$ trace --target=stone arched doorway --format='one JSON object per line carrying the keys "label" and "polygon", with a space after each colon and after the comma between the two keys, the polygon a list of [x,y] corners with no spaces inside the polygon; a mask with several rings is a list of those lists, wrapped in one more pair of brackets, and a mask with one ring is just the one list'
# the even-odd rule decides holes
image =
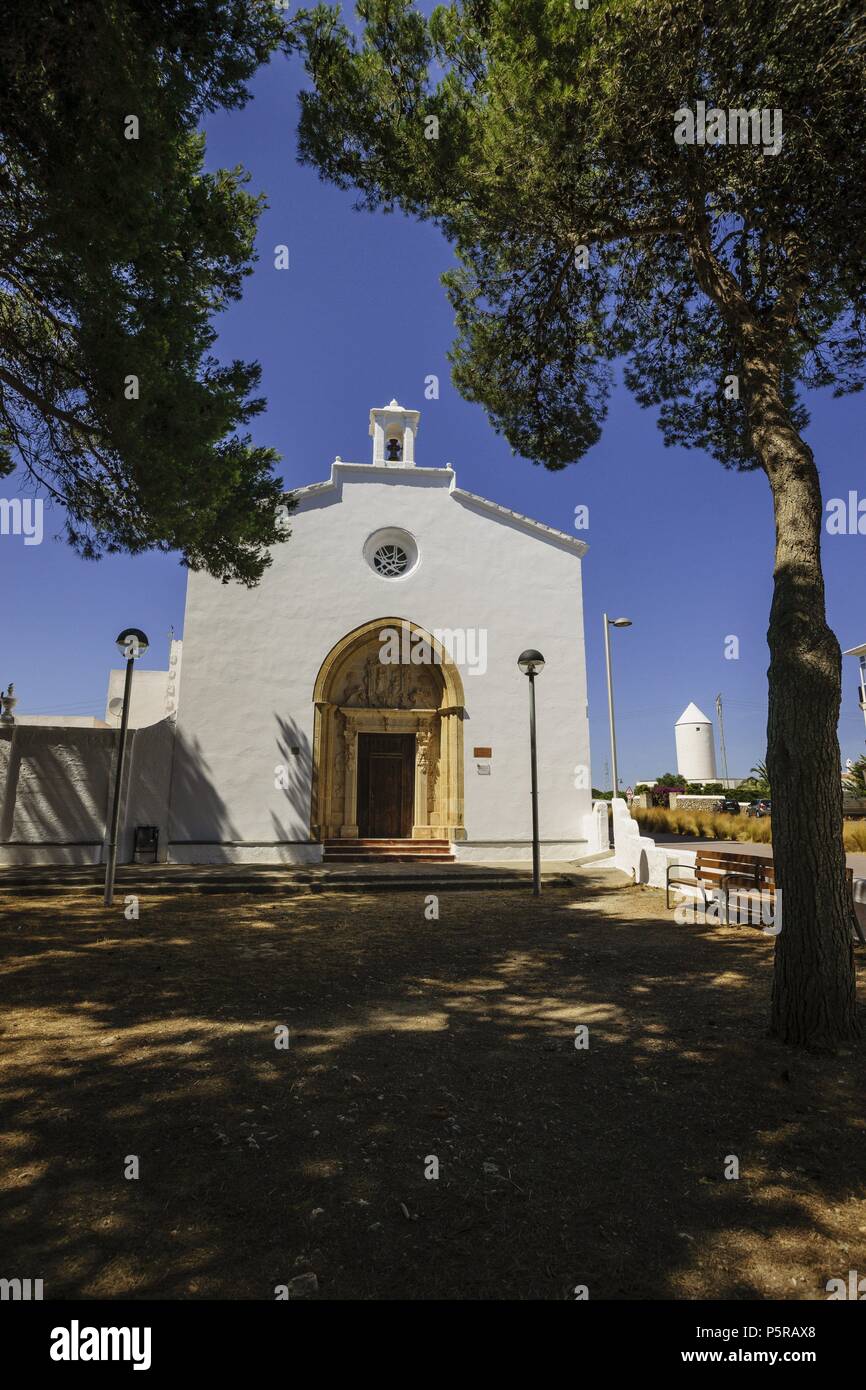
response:
{"label": "stone arched doorway", "polygon": [[364,624],[342,638],[329,653],[319,671],[312,694],[315,705],[311,823],[312,839],[369,838],[465,839],[463,816],[463,736],[464,696],[461,675],[439,642],[422,628],[404,619],[384,618]]}

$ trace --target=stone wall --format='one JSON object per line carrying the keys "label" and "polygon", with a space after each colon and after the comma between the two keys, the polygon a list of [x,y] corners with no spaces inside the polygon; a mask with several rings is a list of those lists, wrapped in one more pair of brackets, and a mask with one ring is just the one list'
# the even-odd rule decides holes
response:
{"label": "stone wall", "polygon": [[[723,795],[692,795],[684,793],[672,793],[670,797],[670,810],[686,810],[720,811],[723,799]],[[742,812],[746,811],[749,802],[740,801],[738,803]]]}

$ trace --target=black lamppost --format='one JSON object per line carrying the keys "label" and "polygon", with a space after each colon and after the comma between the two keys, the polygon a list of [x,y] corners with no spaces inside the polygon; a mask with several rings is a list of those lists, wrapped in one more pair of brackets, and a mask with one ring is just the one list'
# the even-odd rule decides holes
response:
{"label": "black lamppost", "polygon": [[145,653],[149,645],[147,636],[140,629],[126,629],[116,639],[121,655],[127,659],[115,774],[114,792],[110,825],[104,896],[104,906],[112,906],[114,881],[116,866],[118,832],[121,792],[134,660]]}
{"label": "black lamppost", "polygon": [[543,656],[536,650],[529,649],[522,652],[518,660],[519,669],[529,678],[530,704],[531,797],[532,805],[533,849],[533,894],[537,897],[540,893],[540,856],[538,810],[537,762],[536,749],[536,718],[534,682],[536,674],[543,670],[545,663]]}

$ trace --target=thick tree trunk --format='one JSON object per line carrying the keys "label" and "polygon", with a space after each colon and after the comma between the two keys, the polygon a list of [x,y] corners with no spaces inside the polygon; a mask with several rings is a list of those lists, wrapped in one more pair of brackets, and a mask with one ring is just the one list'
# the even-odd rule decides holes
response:
{"label": "thick tree trunk", "polygon": [[772,798],[772,839],[777,889],[781,891],[781,930],[776,939],[771,1022],[772,1031],[787,1043],[829,1048],[853,1040],[857,1035],[853,941],[854,907],[846,879],[842,829],[842,795],[837,727],[841,695],[841,655],[837,639],[827,625],[820,551],[823,511],[819,479],[812,452],[796,432],[768,370],[752,364],[749,398],[753,440],[772,488],[776,534],[774,589],[768,635],[770,652],[767,762]]}

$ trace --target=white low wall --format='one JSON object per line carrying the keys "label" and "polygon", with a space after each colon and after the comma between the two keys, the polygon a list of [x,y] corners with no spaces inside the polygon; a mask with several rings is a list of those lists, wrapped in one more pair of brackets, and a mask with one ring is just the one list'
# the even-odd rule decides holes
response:
{"label": "white low wall", "polygon": [[[91,865],[104,862],[114,776],[117,736],[111,728],[17,725],[0,728],[0,866]],[[129,732],[122,791],[118,861],[123,863],[131,860],[136,825],[156,825],[159,831],[159,858],[166,859],[168,834],[168,797],[174,727],[165,722]]]}
{"label": "white low wall", "polygon": [[658,888],[665,889],[667,865],[675,863],[694,867],[696,851],[673,846],[658,847],[652,838],[641,834],[638,822],[631,816],[627,803],[621,798],[614,798],[613,803],[614,857],[613,866],[629,874],[635,882]]}
{"label": "white low wall", "polygon": [[587,844],[587,853],[593,854],[606,853],[610,850],[609,805],[607,801],[598,800],[593,802],[592,809],[584,818],[583,829]]}

